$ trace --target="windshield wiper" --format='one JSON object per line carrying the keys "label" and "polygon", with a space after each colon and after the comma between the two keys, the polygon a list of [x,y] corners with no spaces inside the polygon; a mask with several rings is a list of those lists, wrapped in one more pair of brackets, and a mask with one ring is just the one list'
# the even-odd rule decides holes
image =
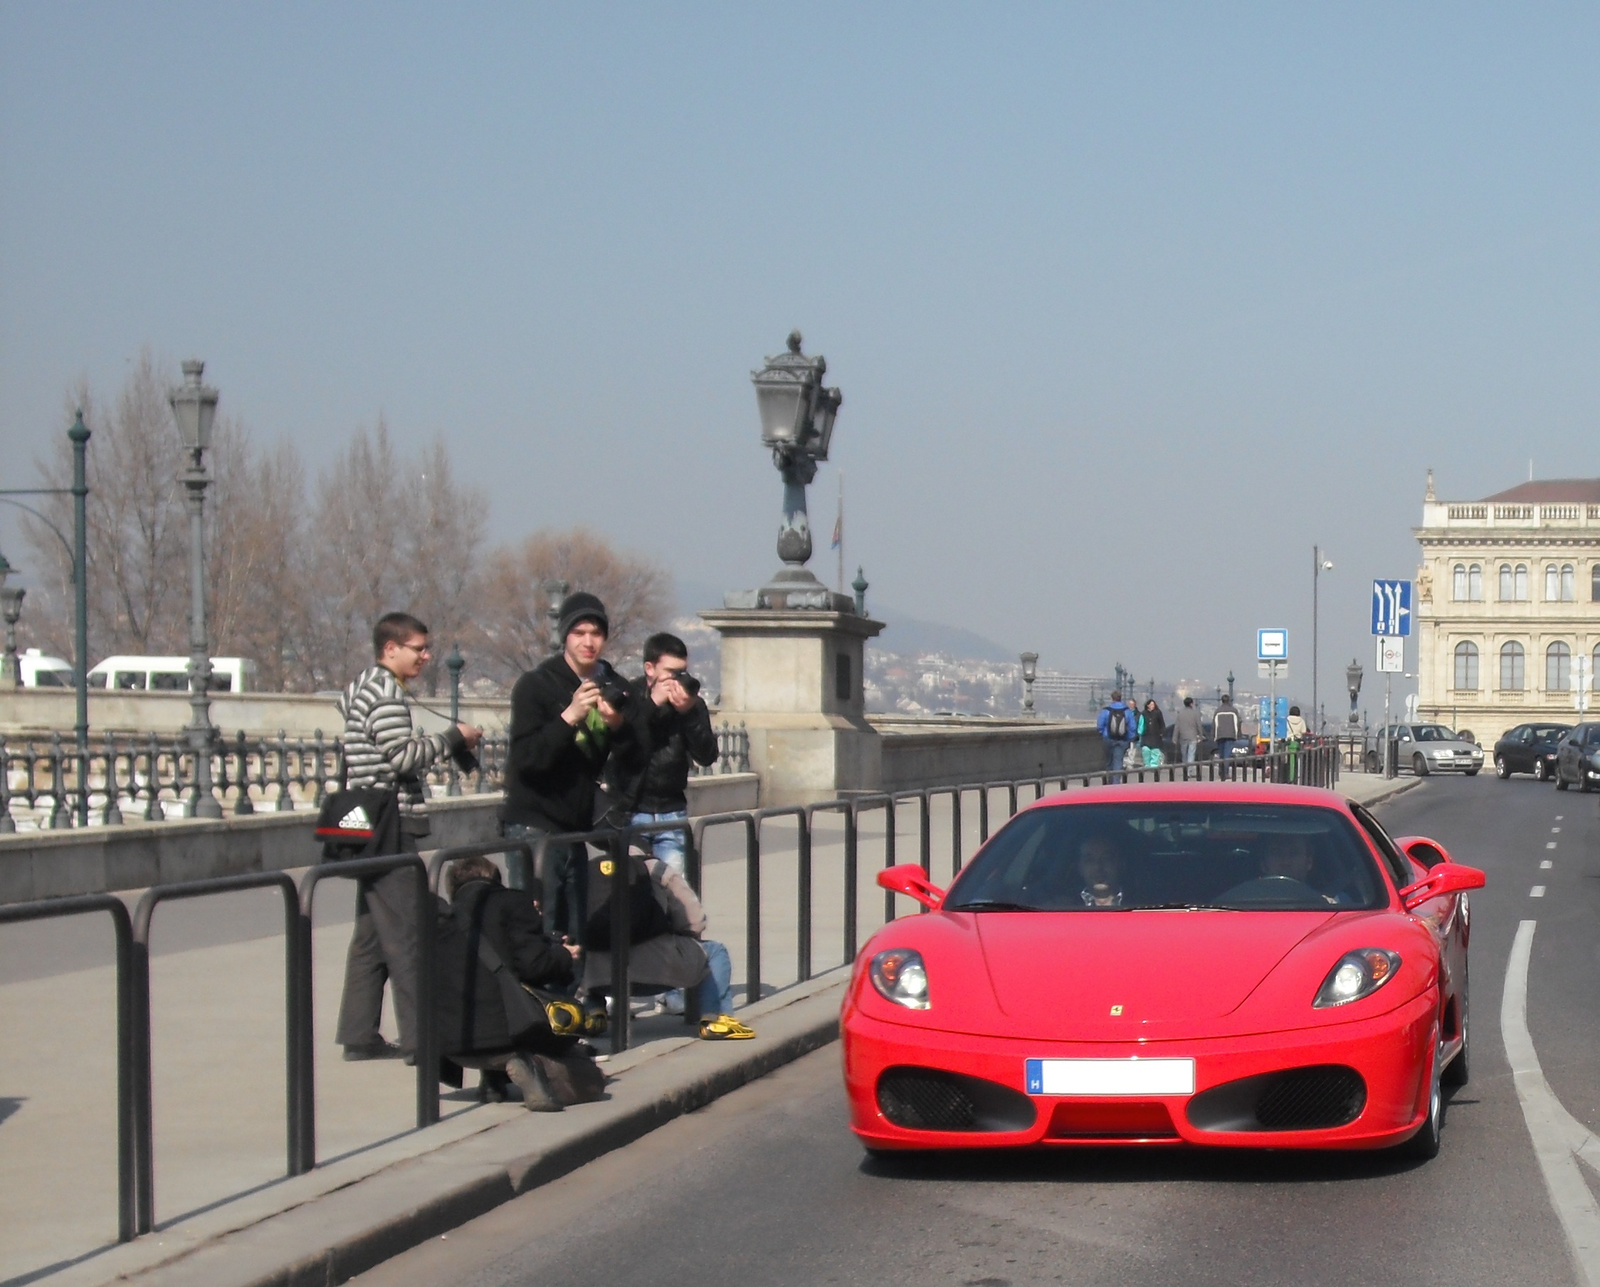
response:
{"label": "windshield wiper", "polygon": [[1234,910],[1225,906],[1189,901],[1172,901],[1152,904],[1141,904],[1134,906],[1131,910]]}
{"label": "windshield wiper", "polygon": [[1045,910],[1036,906],[998,899],[975,899],[960,904],[946,906],[941,910],[954,911],[1008,911],[1035,912]]}

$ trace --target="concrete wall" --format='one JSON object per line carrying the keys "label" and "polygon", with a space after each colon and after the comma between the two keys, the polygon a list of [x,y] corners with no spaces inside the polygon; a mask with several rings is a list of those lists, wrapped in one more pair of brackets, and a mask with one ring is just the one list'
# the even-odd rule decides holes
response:
{"label": "concrete wall", "polygon": [[[255,736],[276,736],[281,728],[291,738],[312,738],[319,728],[327,739],[341,735],[343,725],[334,707],[334,695],[267,693],[213,694],[210,708],[213,725],[230,737],[240,730]],[[190,709],[187,693],[123,693],[91,690],[88,701],[91,737],[108,731],[173,734],[188,724]],[[69,732],[75,722],[75,693],[69,689],[0,691],[0,734]],[[504,734],[509,724],[509,703],[463,700],[462,718],[495,734]],[[429,732],[442,730],[449,720],[416,706],[413,711],[418,726]],[[448,714],[449,698],[447,693],[437,698],[421,697],[428,706]]]}
{"label": "concrete wall", "polygon": [[881,746],[883,790],[901,790],[1102,770],[1105,766],[1103,744],[1091,722],[1015,721],[917,721],[875,716],[869,720],[882,736]]}
{"label": "concrete wall", "polygon": [[[26,832],[0,837],[0,904],[103,891],[141,889],[152,885],[231,874],[302,867],[316,861],[320,847],[313,838],[314,814],[310,810],[214,820],[180,820],[162,823],[132,823],[119,827]],[[502,797],[497,794],[433,800],[431,848],[486,841],[498,836],[498,811]],[[693,815],[754,808],[759,804],[758,780],[754,774],[727,774],[690,780],[689,805]]]}

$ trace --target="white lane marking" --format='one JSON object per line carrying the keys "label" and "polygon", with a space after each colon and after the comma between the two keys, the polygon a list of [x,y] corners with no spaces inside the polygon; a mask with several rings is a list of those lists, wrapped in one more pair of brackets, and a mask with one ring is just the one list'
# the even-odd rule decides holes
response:
{"label": "white lane marking", "polygon": [[1530,891],[1530,898],[1541,898],[1545,896],[1546,888],[1544,885],[1534,885]]}
{"label": "white lane marking", "polygon": [[1558,826],[1555,826],[1551,828],[1552,833],[1561,833],[1562,828]]}
{"label": "white lane marking", "polygon": [[1559,822],[1564,819],[1564,815],[1555,815],[1555,821]]}
{"label": "white lane marking", "polygon": [[1600,1170],[1600,1142],[1562,1107],[1544,1077],[1526,1022],[1528,971],[1536,920],[1521,921],[1510,954],[1503,993],[1501,1017],[1502,1038],[1527,1126],[1552,1204],[1562,1225],[1573,1259],[1588,1287],[1600,1287],[1600,1209],[1575,1160],[1579,1156],[1594,1169]]}
{"label": "white lane marking", "polygon": [[1553,861],[1548,859],[1541,861],[1539,865],[1541,870],[1550,870],[1553,866]]}
{"label": "white lane marking", "polygon": [[1553,842],[1547,842],[1546,848],[1552,850],[1558,848],[1557,842],[1551,841]]}

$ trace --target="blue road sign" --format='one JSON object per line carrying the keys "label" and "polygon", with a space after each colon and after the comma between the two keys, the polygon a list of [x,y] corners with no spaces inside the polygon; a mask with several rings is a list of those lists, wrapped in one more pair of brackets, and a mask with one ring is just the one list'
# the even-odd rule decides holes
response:
{"label": "blue road sign", "polygon": [[1258,629],[1258,661],[1275,661],[1288,660],[1287,629]]}
{"label": "blue road sign", "polygon": [[1373,585],[1371,632],[1374,636],[1407,637],[1411,634],[1412,614],[1412,582],[1408,580],[1374,580]]}

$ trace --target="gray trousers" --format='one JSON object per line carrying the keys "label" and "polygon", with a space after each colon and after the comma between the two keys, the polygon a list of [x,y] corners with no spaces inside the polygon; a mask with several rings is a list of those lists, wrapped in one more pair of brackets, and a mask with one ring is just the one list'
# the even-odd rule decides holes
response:
{"label": "gray trousers", "polygon": [[[414,1051],[417,1004],[415,961],[418,947],[416,919],[417,873],[407,868],[358,881],[354,928],[348,950],[344,985],[335,1040],[345,1047],[374,1045],[381,1039],[379,1030],[385,981],[391,986],[399,1034],[399,1045],[407,1055]],[[418,836],[406,833],[402,827],[401,851],[418,852]]]}

